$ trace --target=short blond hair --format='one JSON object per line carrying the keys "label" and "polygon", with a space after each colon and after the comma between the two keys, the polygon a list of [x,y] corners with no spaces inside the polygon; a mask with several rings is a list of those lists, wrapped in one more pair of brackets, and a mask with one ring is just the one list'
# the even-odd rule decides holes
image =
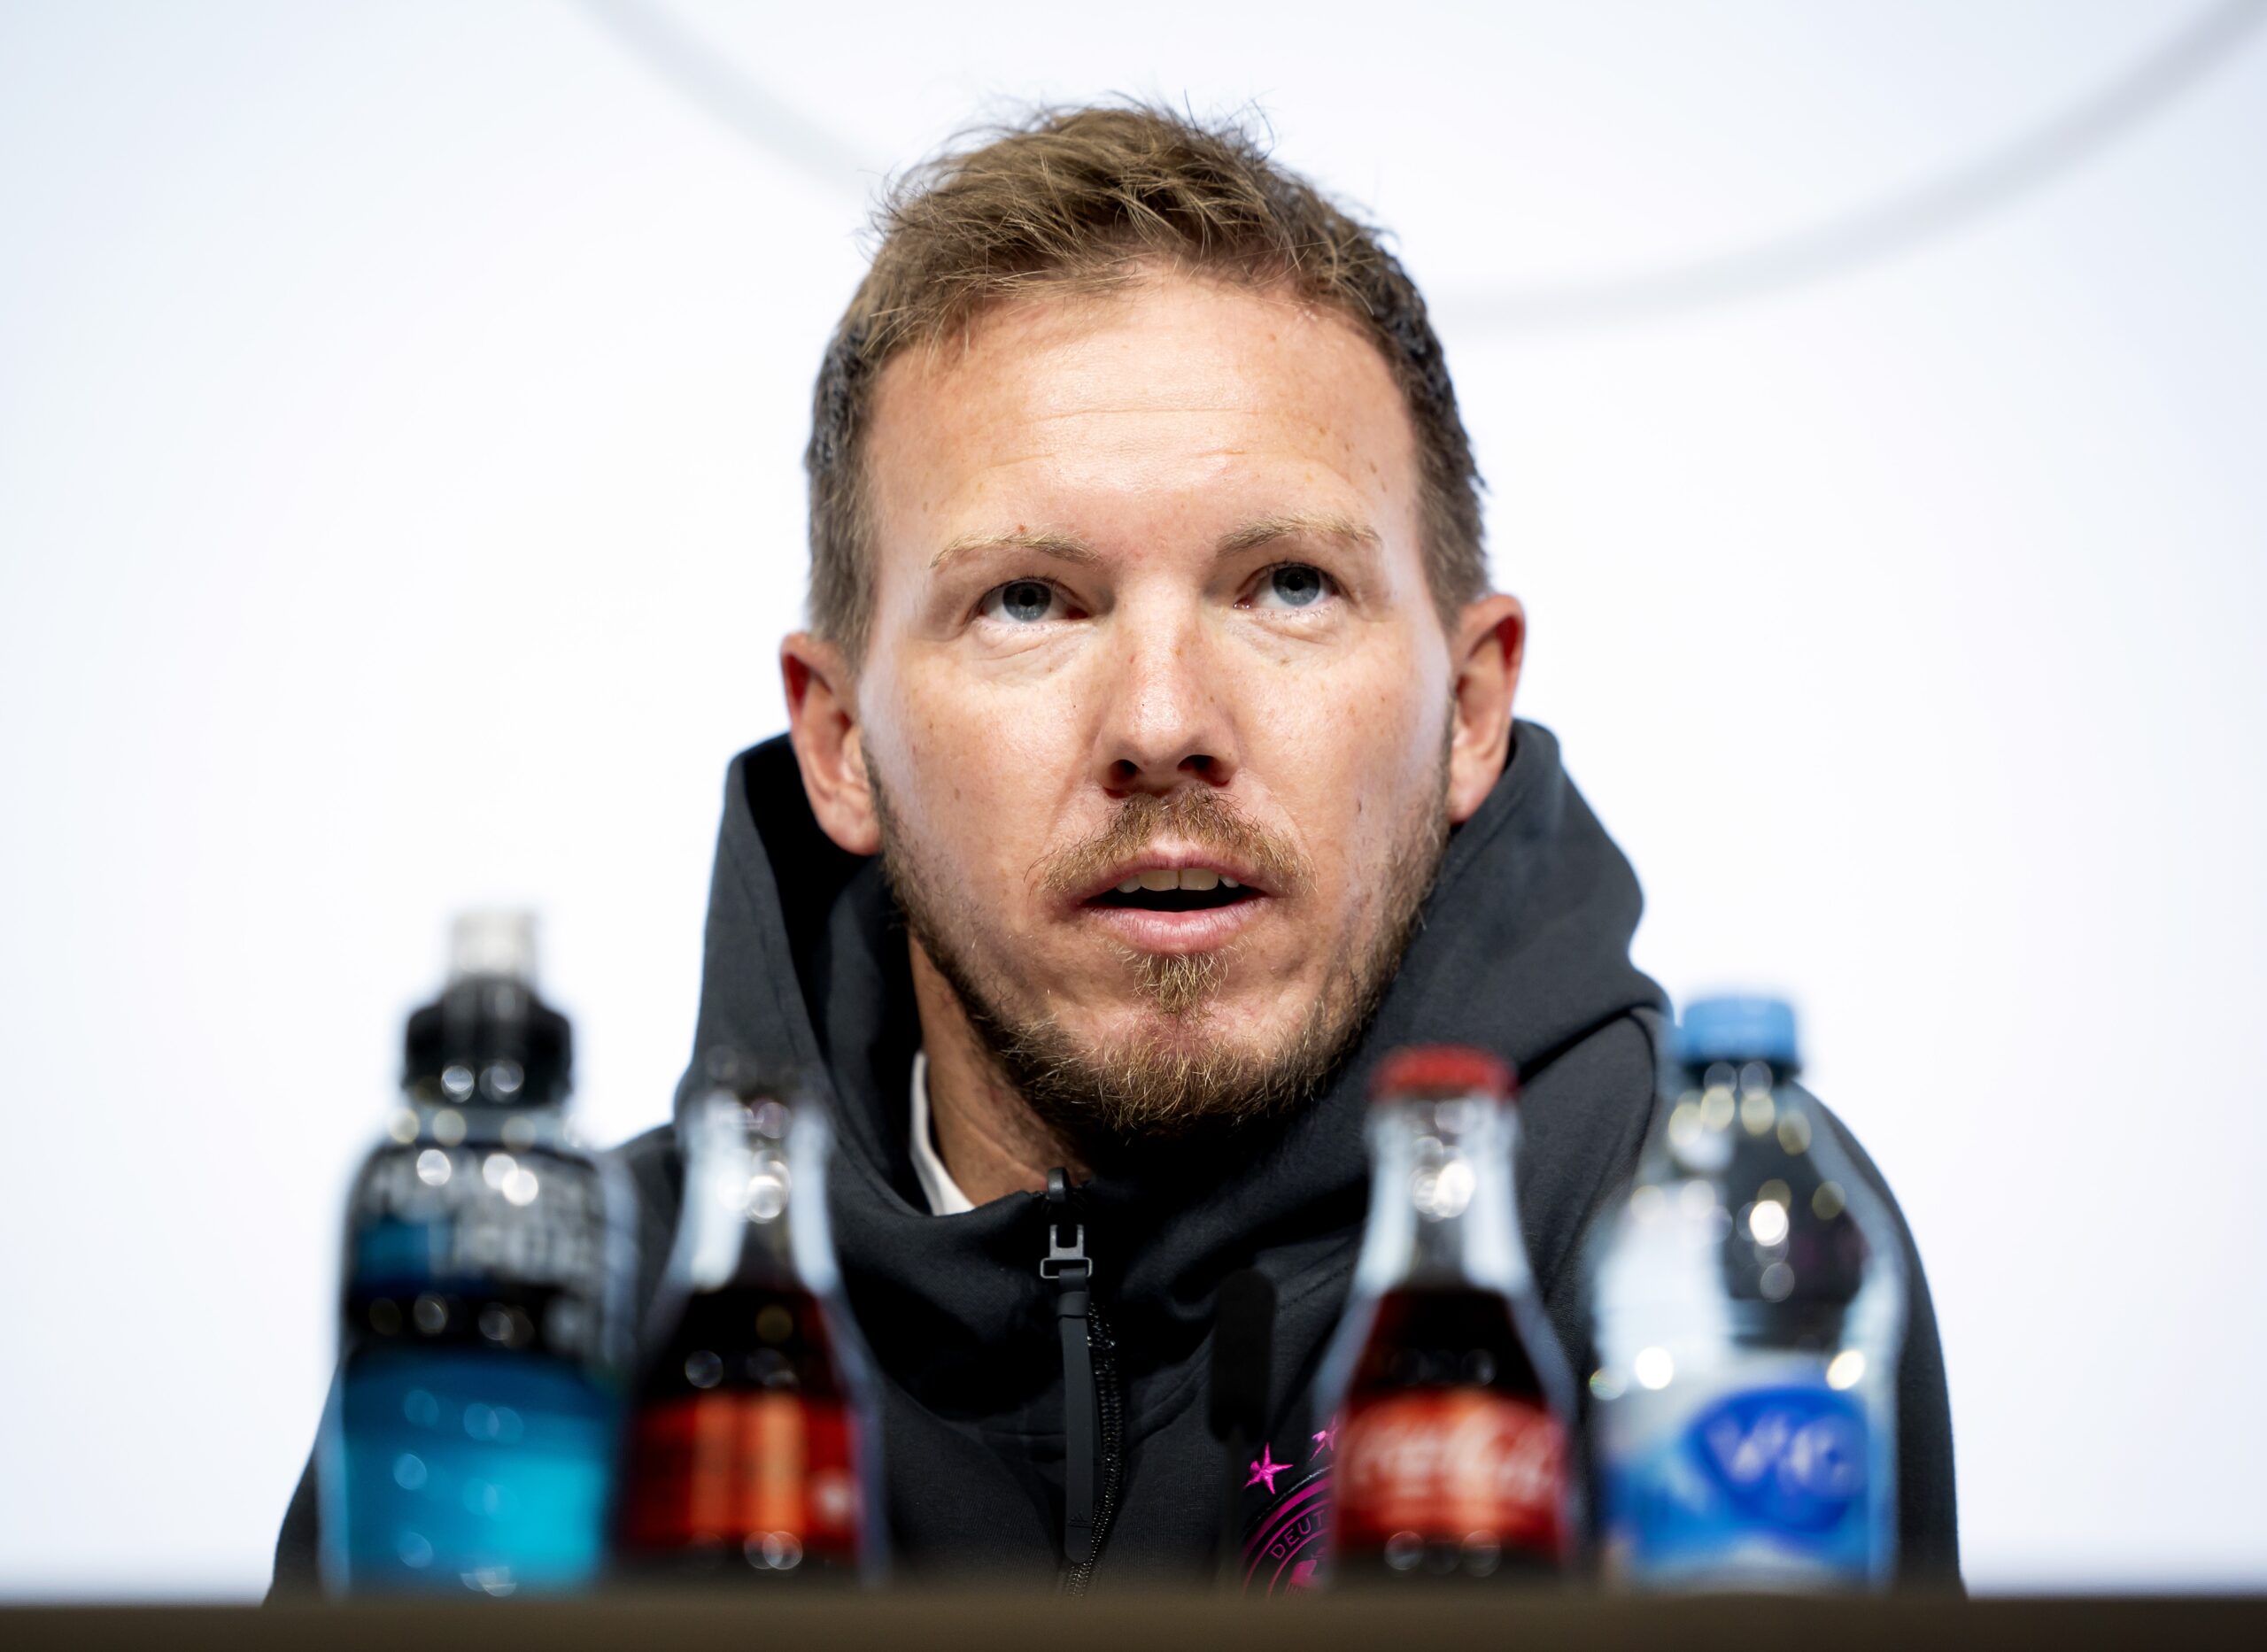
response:
{"label": "short blond hair", "polygon": [[1404,398],[1417,439],[1428,581],[1444,624],[1487,588],[1478,475],[1441,346],[1417,289],[1373,228],[1352,218],[1272,158],[1241,124],[1209,126],[1164,110],[1131,104],[1051,111],[938,157],[901,180],[878,212],[878,245],[870,269],[834,333],[817,378],[806,465],[810,487],[810,623],[859,662],[870,623],[873,549],[861,463],[880,370],[901,351],[962,336],[984,310],[1019,296],[1060,286],[1107,290],[1157,265],[1292,296],[1346,315],[1377,345]]}

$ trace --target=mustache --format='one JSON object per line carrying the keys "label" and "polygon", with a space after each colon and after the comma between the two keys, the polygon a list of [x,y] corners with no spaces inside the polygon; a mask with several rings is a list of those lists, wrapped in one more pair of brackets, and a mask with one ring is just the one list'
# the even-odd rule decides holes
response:
{"label": "mustache", "polygon": [[1062,899],[1078,897],[1158,839],[1169,837],[1244,867],[1265,891],[1284,896],[1302,892],[1311,882],[1311,865],[1293,843],[1251,820],[1215,789],[1184,788],[1164,795],[1141,794],[1127,799],[1094,836],[1048,853],[1036,867],[1036,881],[1042,889]]}

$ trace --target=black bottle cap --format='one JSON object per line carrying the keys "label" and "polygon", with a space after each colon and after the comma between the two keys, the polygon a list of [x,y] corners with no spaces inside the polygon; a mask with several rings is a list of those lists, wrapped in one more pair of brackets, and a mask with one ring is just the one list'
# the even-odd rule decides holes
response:
{"label": "black bottle cap", "polygon": [[451,977],[439,998],[412,1013],[406,1031],[404,1087],[414,1100],[437,1105],[550,1107],[564,1100],[571,1082],[571,1034],[566,1018],[543,1002],[532,988],[533,926],[531,918],[518,913],[472,913],[459,918],[453,929]]}

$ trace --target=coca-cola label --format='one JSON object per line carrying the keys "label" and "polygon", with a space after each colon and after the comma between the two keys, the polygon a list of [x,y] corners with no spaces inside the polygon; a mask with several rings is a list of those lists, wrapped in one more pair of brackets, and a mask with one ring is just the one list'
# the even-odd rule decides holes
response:
{"label": "coca-cola label", "polygon": [[855,1548],[859,1509],[851,1424],[845,1406],[782,1393],[698,1394],[647,1408],[638,1418],[627,1503],[626,1538],[634,1550],[662,1553],[690,1548],[793,1540],[795,1555],[851,1556]]}
{"label": "coca-cola label", "polygon": [[1483,1532],[1504,1548],[1563,1556],[1566,1549],[1566,1450],[1562,1426],[1546,1409],[1530,1401],[1483,1387],[1408,1390],[1351,1402],[1340,1429],[1336,1489],[1337,1547],[1342,1551],[1381,1548],[1398,1534],[1465,1542]]}

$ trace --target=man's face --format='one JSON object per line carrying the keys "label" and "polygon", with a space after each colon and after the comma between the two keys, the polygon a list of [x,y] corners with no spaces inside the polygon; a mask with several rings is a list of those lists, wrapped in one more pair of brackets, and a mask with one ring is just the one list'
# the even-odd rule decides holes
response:
{"label": "man's face", "polygon": [[1069,1075],[1056,1113],[1085,1101],[1120,1133],[1284,1098],[1314,1078],[1392,968],[1448,829],[1452,658],[1423,566],[1417,453],[1402,398],[1378,351],[1343,319],[1246,289],[1162,275],[1103,297],[1035,297],[987,317],[965,350],[901,356],[884,373],[865,450],[877,567],[870,644],[855,687],[855,723],[883,847],[921,944],[1025,1090]]}

